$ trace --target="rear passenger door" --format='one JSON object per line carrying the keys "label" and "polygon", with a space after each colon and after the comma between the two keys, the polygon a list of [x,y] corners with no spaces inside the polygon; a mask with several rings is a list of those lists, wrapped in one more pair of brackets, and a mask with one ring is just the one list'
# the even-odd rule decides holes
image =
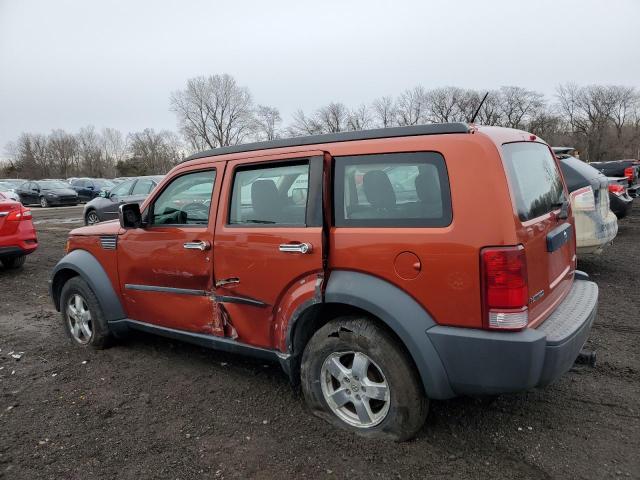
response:
{"label": "rear passenger door", "polygon": [[273,321],[280,301],[296,282],[315,281],[323,269],[323,215],[322,202],[323,168],[323,152],[264,157],[258,162],[254,158],[229,162],[226,170],[214,240],[214,258],[215,294],[226,322],[226,334],[248,344],[266,347],[273,347]]}

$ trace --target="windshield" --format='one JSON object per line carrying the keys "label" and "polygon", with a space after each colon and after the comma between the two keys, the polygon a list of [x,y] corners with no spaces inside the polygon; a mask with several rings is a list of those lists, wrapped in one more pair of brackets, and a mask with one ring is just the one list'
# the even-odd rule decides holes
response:
{"label": "windshield", "polygon": [[59,181],[42,181],[38,182],[39,187],[44,190],[59,189],[65,189],[69,188],[69,185],[63,182]]}

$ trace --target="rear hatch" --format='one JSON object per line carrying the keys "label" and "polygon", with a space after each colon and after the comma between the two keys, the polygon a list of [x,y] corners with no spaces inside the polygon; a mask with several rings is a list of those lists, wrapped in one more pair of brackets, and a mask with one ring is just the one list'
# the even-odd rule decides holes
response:
{"label": "rear hatch", "polygon": [[518,241],[524,246],[527,273],[529,325],[535,327],[549,315],[568,292],[572,284],[576,260],[574,228],[571,217],[562,220],[561,210],[568,210],[568,199],[563,179],[556,159],[546,144],[534,142],[516,142],[502,145],[503,159],[517,218],[516,222]]}

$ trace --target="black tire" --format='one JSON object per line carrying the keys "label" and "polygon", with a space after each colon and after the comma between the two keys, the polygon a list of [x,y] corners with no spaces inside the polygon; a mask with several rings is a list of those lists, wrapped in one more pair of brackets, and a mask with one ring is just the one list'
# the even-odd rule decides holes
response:
{"label": "black tire", "polygon": [[[95,209],[89,209],[85,215],[85,225],[92,225],[101,221]],[[97,219],[97,221],[93,223],[90,219],[91,215],[95,215]]]}
{"label": "black tire", "polygon": [[[86,282],[81,277],[73,277],[65,283],[61,290],[60,299],[60,307],[64,328],[71,341],[76,345],[85,348],[103,349],[109,346],[113,337],[110,332],[101,307],[94,293]],[[68,309],[68,304],[70,299],[78,294],[84,301],[91,315],[91,334],[86,343],[81,342],[73,335]]]}
{"label": "black tire", "polygon": [[2,265],[3,263],[4,268],[9,269],[15,269],[19,268],[23,266],[26,260],[26,255],[20,255],[18,256],[14,256],[1,259]]}
{"label": "black tire", "polygon": [[[304,350],[301,367],[301,385],[307,404],[314,414],[339,427],[369,438],[380,438],[402,441],[412,438],[423,427],[428,411],[428,400],[424,393],[419,377],[414,365],[400,345],[382,328],[370,319],[361,317],[340,317],[326,324],[315,333]],[[388,385],[389,394],[386,415],[378,424],[367,427],[351,425],[334,413],[325,398],[322,385],[323,379],[322,373],[323,363],[337,352],[360,352],[367,356],[382,373]],[[352,391],[346,390],[352,396]],[[347,402],[345,408],[350,408]]]}
{"label": "black tire", "polygon": [[49,202],[48,201],[45,197],[40,197],[39,203],[42,208],[46,208],[50,206]]}

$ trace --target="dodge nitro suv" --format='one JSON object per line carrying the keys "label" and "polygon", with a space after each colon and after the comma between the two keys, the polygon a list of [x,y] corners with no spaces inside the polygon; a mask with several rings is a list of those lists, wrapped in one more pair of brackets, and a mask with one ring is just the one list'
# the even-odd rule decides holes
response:
{"label": "dodge nitro suv", "polygon": [[220,148],[193,155],[173,169],[142,204],[123,204],[117,220],[72,230],[67,243],[67,254],[54,268],[50,283],[51,295],[68,335],[77,346],[100,348],[132,328],[225,351],[244,353],[279,362],[294,384],[300,385],[311,411],[334,424],[367,436],[404,440],[416,434],[426,419],[429,399],[447,399],[456,396],[520,391],[547,385],[569,370],[586,340],[596,314],[598,289],[577,266],[574,222],[563,177],[550,147],[534,135],[518,130],[453,123],[394,128],[313,136]]}

